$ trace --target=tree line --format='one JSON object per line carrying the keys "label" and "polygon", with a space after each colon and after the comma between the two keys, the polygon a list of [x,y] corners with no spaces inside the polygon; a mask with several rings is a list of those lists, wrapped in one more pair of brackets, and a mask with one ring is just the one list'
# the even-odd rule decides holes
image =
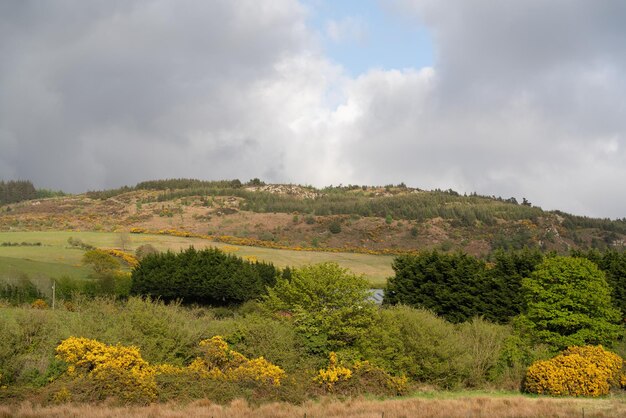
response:
{"label": "tree line", "polygon": [[11,180],[6,182],[0,180],[0,204],[5,204],[16,203],[21,201],[35,199],[37,196],[37,192],[32,182],[27,180]]}
{"label": "tree line", "polygon": [[[496,251],[488,258],[483,260],[463,253],[444,253],[436,251],[427,251],[417,255],[404,255],[395,258],[392,266],[395,273],[388,281],[384,300],[385,304],[402,304],[429,309],[448,320],[455,323],[463,322],[475,317],[482,317],[492,322],[505,323],[526,311],[527,305],[522,289],[524,279],[530,277],[540,264],[557,256],[553,254],[544,254],[537,250],[525,249],[520,251]],[[571,253],[573,257],[590,261],[600,270],[608,285],[612,305],[622,313],[626,313],[626,252],[611,250],[601,252],[596,250],[582,251],[578,250]]]}

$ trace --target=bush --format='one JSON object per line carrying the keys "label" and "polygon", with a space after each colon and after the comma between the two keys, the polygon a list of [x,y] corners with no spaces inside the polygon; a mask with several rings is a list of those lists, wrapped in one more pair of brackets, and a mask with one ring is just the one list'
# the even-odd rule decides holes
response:
{"label": "bush", "polygon": [[337,234],[341,232],[342,228],[341,229],[341,224],[339,220],[332,220],[334,221],[330,222],[328,229],[332,234]]}
{"label": "bush", "polygon": [[571,347],[560,354],[549,360],[536,362],[531,365],[527,372],[524,384],[524,388],[527,392],[539,394],[546,394],[554,396],[600,396],[607,395],[612,387],[618,386],[623,362],[622,358],[615,354],[605,350],[600,346],[585,346],[581,347]]}
{"label": "bush", "polygon": [[454,325],[428,311],[404,306],[399,306],[382,310],[378,319],[369,329],[367,335],[359,341],[359,349],[363,356],[374,364],[396,375],[405,373],[413,380],[425,382],[447,388],[452,388],[464,385],[470,375],[471,358],[466,342],[461,339]]}
{"label": "bush", "polygon": [[60,343],[56,350],[58,358],[68,363],[67,374],[71,379],[83,381],[88,385],[98,399],[104,399],[110,397],[116,397],[127,401],[144,402],[153,400],[156,396],[157,391],[155,377],[156,372],[141,356],[139,351],[136,347],[110,346],[91,339],[70,337]]}
{"label": "bush", "polygon": [[49,307],[46,301],[42,299],[36,299],[31,305],[32,308],[35,309],[48,309]]}
{"label": "bush", "polygon": [[363,277],[352,274],[347,270],[334,263],[322,263],[291,270],[291,280],[280,278],[274,287],[269,289],[263,303],[264,308],[273,313],[281,313],[293,317],[298,333],[305,338],[309,351],[313,353],[326,355],[329,351],[352,345],[365,334],[374,317],[375,306],[369,299],[369,284]]}
{"label": "bush", "polygon": [[14,305],[19,305],[25,303],[31,304],[38,299],[43,299],[43,295],[37,287],[26,274],[21,274],[15,279],[0,279],[0,298],[5,299]]}

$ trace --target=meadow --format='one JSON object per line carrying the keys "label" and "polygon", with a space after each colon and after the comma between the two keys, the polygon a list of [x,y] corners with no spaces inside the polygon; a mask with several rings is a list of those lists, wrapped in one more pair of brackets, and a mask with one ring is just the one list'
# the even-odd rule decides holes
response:
{"label": "meadow", "polygon": [[75,278],[84,278],[90,270],[80,264],[84,251],[68,245],[68,238],[80,239],[85,243],[100,248],[120,248],[124,246],[127,251],[132,252],[144,244],[150,244],[160,251],[178,251],[193,246],[198,249],[209,247],[215,247],[243,258],[269,262],[280,268],[295,267],[327,261],[334,262],[358,274],[363,274],[373,288],[385,287],[386,278],[394,274],[391,268],[392,256],[346,253],[334,253],[286,250],[244,246],[237,246],[195,238],[164,235],[134,234],[127,235],[128,242],[121,243],[121,234],[108,232],[48,231],[44,232],[0,232],[0,243],[41,243],[41,246],[0,246],[0,275],[13,275],[22,272],[27,274],[36,280],[40,280],[65,275]]}

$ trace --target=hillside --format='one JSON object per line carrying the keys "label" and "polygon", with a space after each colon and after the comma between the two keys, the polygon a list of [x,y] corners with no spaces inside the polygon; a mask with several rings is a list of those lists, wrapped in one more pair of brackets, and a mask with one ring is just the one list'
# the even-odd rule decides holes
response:
{"label": "hillside", "polygon": [[132,187],[24,201],[0,206],[0,231],[129,231],[201,236],[228,243],[276,248],[392,254],[435,248],[447,251],[459,250],[475,255],[484,255],[497,248],[514,249],[526,246],[564,253],[573,248],[623,248],[626,235],[626,220],[596,219],[572,215],[557,211],[545,211],[526,202],[519,204],[514,198],[506,199],[475,195],[463,196],[451,190],[426,191],[401,185],[380,187],[362,186],[342,186],[317,189],[309,186],[287,185],[267,185],[257,179],[244,184],[238,181],[207,181],[179,179],[144,182]]}

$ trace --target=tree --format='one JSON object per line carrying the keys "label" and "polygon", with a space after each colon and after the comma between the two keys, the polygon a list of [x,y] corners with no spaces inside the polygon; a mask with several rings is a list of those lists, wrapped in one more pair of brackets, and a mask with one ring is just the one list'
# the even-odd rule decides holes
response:
{"label": "tree", "polygon": [[463,322],[475,317],[482,317],[492,322],[505,323],[522,312],[524,305],[520,290],[522,278],[528,276],[543,257],[538,250],[526,250],[512,252],[498,251],[494,253],[489,263],[463,253],[446,254],[436,251],[425,251],[416,255],[403,255],[395,258],[392,265],[395,275],[388,280],[383,304],[403,304],[414,307],[428,309],[452,322]]}
{"label": "tree", "polygon": [[218,305],[238,304],[256,298],[265,293],[266,287],[275,284],[277,272],[273,265],[260,262],[248,262],[239,257],[225,253],[216,248],[205,249],[198,251],[192,247],[177,254],[171,252],[148,254],[141,259],[139,264],[132,272],[131,294],[149,296],[169,301],[180,299],[185,303],[196,303]]}
{"label": "tree", "polygon": [[96,275],[104,275],[116,271],[120,266],[119,261],[113,256],[103,251],[95,249],[87,251],[83,256],[82,261],[85,264],[91,265]]}
{"label": "tree", "polygon": [[429,309],[442,316],[449,321],[457,323],[486,313],[485,306],[495,301],[486,301],[484,297],[485,291],[488,285],[485,275],[485,263],[473,257],[464,253],[446,254],[435,251],[430,252],[426,251],[418,255],[406,255],[395,257],[392,266],[396,274],[388,280],[383,304],[404,304],[410,306]]}
{"label": "tree", "polygon": [[135,252],[136,257],[140,260],[147,256],[148,255],[152,254],[156,254],[159,252],[153,245],[149,244],[143,244],[136,249]]}
{"label": "tree", "polygon": [[570,257],[552,257],[544,260],[529,277],[521,281],[527,304],[527,312],[522,318],[529,326],[531,332],[536,340],[547,344],[558,350],[572,346],[595,345],[595,344],[612,345],[621,333],[621,327],[616,324],[620,317],[620,312],[611,304],[611,290],[602,271],[592,262],[586,259]]}
{"label": "tree", "polygon": [[572,251],[571,256],[587,258],[593,262],[605,273],[607,281],[612,289],[612,299],[613,305],[621,311],[623,316],[626,314],[626,252],[619,252],[613,249],[602,252],[597,250],[581,251]]}
{"label": "tree", "polygon": [[103,294],[123,296],[128,296],[129,292],[130,280],[129,274],[120,270],[120,263],[117,258],[103,251],[96,249],[85,252],[82,260],[84,264],[91,265],[94,272],[89,278],[96,279],[85,283],[84,290],[87,294],[96,295]]}
{"label": "tree", "polygon": [[120,245],[121,249],[125,251],[130,244],[131,243],[131,239],[130,235],[128,231],[123,231],[119,233],[118,241]]}
{"label": "tree", "polygon": [[369,283],[361,276],[354,275],[347,270],[334,263],[321,263],[291,270],[290,279],[280,278],[273,288],[268,289],[268,293],[264,298],[263,306],[271,312],[281,312],[293,315],[299,333],[305,337],[309,351],[316,353],[323,353],[351,345],[359,338],[364,335],[374,318],[375,306],[369,299]]}

